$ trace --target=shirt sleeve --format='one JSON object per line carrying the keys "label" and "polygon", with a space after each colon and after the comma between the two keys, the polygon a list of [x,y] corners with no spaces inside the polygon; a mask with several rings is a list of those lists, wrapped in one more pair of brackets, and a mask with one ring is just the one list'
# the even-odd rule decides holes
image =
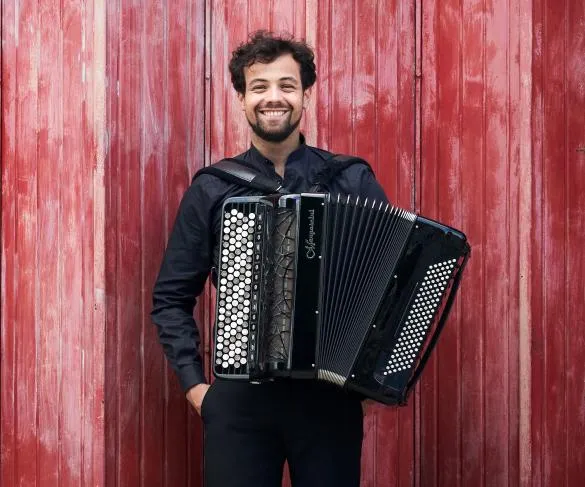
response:
{"label": "shirt sleeve", "polygon": [[187,391],[194,386],[206,381],[200,351],[200,333],[193,317],[193,312],[197,297],[201,294],[212,266],[212,234],[211,211],[214,203],[205,190],[205,175],[196,179],[183,196],[163,258],[159,274],[153,289],[153,306],[151,317],[157,327],[159,339],[168,360],[177,375],[183,390]]}
{"label": "shirt sleeve", "polygon": [[362,164],[354,164],[346,169],[341,175],[338,181],[339,187],[339,192],[343,194],[357,194],[361,197],[371,199],[378,201],[389,202],[389,200],[372,171],[366,166]]}

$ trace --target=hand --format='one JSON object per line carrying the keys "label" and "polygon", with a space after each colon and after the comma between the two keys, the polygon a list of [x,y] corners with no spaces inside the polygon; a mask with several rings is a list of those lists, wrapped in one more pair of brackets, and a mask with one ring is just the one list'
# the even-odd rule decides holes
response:
{"label": "hand", "polygon": [[201,407],[204,398],[210,386],[211,385],[202,383],[193,387],[186,392],[186,397],[189,402],[197,412],[201,416]]}
{"label": "hand", "polygon": [[377,402],[372,399],[365,399],[361,401],[363,414],[366,415],[367,411],[377,407],[381,404]]}

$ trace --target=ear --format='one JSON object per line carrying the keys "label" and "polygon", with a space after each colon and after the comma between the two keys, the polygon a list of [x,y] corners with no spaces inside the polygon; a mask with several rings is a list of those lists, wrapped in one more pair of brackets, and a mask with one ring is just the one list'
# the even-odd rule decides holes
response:
{"label": "ear", "polygon": [[245,94],[237,92],[237,96],[242,110],[245,111]]}
{"label": "ear", "polygon": [[305,90],[304,89],[303,96],[303,109],[307,109],[309,104],[310,99],[312,94],[312,87]]}

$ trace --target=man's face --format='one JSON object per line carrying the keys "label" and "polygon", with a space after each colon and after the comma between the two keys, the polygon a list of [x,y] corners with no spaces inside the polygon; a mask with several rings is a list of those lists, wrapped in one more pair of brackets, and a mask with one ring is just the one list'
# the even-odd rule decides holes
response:
{"label": "man's face", "polygon": [[279,57],[270,63],[256,63],[244,69],[246,84],[246,93],[238,95],[242,108],[251,127],[255,134],[262,139],[271,142],[281,142],[288,138],[298,127],[301,119],[303,110],[309,98],[309,89],[303,92],[300,73],[300,67],[291,54],[286,54]]}

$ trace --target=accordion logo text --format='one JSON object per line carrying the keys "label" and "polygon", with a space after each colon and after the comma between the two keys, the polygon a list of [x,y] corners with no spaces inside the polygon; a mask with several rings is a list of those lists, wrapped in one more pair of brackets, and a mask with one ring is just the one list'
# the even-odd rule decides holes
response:
{"label": "accordion logo text", "polygon": [[213,369],[217,377],[255,381],[274,380],[280,377],[324,380],[386,404],[404,404],[435,345],[453,302],[470,249],[464,234],[452,228],[384,203],[321,193],[228,198],[223,206],[218,277]]}

